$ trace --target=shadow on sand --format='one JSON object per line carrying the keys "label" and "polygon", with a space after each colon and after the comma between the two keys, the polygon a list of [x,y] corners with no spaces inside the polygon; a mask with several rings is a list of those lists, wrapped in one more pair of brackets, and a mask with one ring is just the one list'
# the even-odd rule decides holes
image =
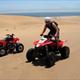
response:
{"label": "shadow on sand", "polygon": [[[32,61],[32,64],[35,66],[45,66],[45,62],[43,61]],[[61,56],[56,56],[56,62],[58,61],[65,60],[61,58]],[[48,67],[44,67],[46,68],[50,68],[54,66],[56,64],[53,65]],[[26,61],[26,63],[31,63],[27,61]]]}

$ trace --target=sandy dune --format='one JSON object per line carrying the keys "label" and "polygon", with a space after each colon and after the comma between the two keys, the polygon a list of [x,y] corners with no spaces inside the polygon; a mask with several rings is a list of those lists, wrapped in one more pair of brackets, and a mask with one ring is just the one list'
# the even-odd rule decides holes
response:
{"label": "sandy dune", "polygon": [[67,40],[66,46],[67,44],[70,47],[71,51],[70,58],[69,58],[65,60],[61,60],[57,62],[56,63],[53,67],[47,69],[47,68],[39,66],[33,66],[32,64],[28,63],[26,63],[26,59],[25,54],[28,49],[32,47],[33,47],[33,42],[41,37],[39,36],[43,28],[44,23],[44,19],[40,17],[30,17],[10,16],[2,16],[1,14],[0,19],[0,38],[6,37],[5,36],[5,34],[9,33],[13,33],[18,37],[20,37],[21,42],[24,44],[25,48],[24,52],[20,54],[10,54],[6,56],[2,57],[0,57],[0,80],[80,80],[80,48],[80,17],[58,17],[54,18],[59,24],[59,26],[61,30],[61,39],[66,40]]}

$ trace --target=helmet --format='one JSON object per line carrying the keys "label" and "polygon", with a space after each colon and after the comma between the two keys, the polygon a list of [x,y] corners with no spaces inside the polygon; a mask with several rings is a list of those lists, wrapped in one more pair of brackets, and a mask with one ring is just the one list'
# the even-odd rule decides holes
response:
{"label": "helmet", "polygon": [[45,17],[45,21],[51,21],[51,17]]}

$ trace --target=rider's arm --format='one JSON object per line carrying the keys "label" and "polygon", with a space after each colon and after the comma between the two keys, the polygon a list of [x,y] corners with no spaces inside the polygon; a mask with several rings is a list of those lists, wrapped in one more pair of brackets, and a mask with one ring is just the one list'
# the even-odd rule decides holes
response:
{"label": "rider's arm", "polygon": [[57,27],[58,25],[58,23],[54,21],[53,22]]}
{"label": "rider's arm", "polygon": [[46,25],[45,25],[43,30],[41,34],[42,35],[43,35],[47,28]]}

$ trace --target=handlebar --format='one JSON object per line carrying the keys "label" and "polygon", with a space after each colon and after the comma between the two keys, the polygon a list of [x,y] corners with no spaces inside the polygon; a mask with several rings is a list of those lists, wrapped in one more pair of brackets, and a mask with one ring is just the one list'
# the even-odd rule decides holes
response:
{"label": "handlebar", "polygon": [[13,36],[15,35],[13,34],[8,34],[6,36],[14,37]]}
{"label": "handlebar", "polygon": [[5,39],[7,40],[12,39],[14,38],[14,34],[7,34]]}

